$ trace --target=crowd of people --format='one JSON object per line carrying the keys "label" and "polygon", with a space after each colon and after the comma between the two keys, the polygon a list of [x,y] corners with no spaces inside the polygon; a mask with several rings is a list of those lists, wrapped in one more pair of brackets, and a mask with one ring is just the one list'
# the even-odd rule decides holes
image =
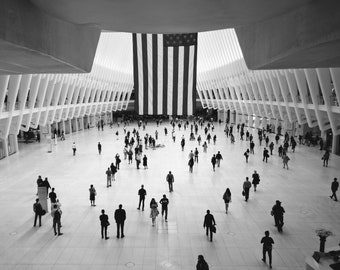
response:
{"label": "crowd of people", "polygon": [[[136,168],[140,169],[141,162],[144,169],[148,169],[148,158],[145,152],[149,149],[156,149],[165,145],[157,143],[160,135],[157,129],[153,135],[146,132],[147,128],[147,121],[138,121],[137,127],[130,127],[124,123],[124,130],[123,151],[124,161],[131,165],[134,159],[136,163]],[[172,120],[169,127],[164,127],[164,136],[168,136],[168,129],[172,129],[171,135],[173,143],[176,143],[176,131],[185,132],[188,128],[190,141],[197,141],[197,147],[189,150],[188,160],[189,172],[193,173],[194,165],[198,166],[200,147],[203,153],[207,153],[209,143],[216,145],[217,136],[214,132],[214,122],[199,120],[194,121]],[[297,145],[295,138],[287,133],[283,136],[283,143],[280,144],[281,136],[277,133],[271,142],[271,137],[265,129],[257,129],[258,145],[266,144],[260,157],[266,164],[272,156],[282,159],[283,168],[288,169],[288,163],[290,159],[288,155],[289,150],[293,154]],[[230,138],[231,144],[235,143],[235,137],[248,142],[249,146],[244,153],[247,164],[250,157],[255,155],[255,137],[244,124],[231,125],[227,123],[224,129],[226,138]],[[47,179],[43,180],[39,175],[37,182],[38,186],[45,186],[51,203],[51,214],[53,218],[53,226],[55,235],[63,235],[60,231],[61,225],[61,205],[58,200],[54,188],[48,192],[51,187]],[[161,204],[161,214],[168,222],[168,210],[169,200],[164,193],[159,201],[152,197],[149,205],[151,222],[152,226],[156,226],[156,220],[159,215],[158,204]],[[242,195],[247,203],[252,186],[255,193],[260,182],[260,176],[255,169],[251,176],[246,176],[242,186]],[[114,157],[114,161],[109,161],[110,164],[105,171],[107,188],[111,187],[122,161],[118,152]],[[274,219],[275,226],[280,234],[283,230],[285,210],[277,199],[270,212]],[[127,214],[120,203],[114,214],[114,218],[117,226],[117,238],[125,238],[124,225]],[[213,235],[216,231],[216,221],[209,208],[203,220],[203,226],[206,231],[206,235],[210,241],[213,241]],[[266,262],[266,253],[268,253],[270,269],[272,265],[272,248],[274,241],[269,235],[269,231],[265,230],[265,235],[260,241],[263,245],[263,256],[262,261]],[[102,239],[109,239],[107,230],[110,225],[109,216],[105,213],[105,209],[101,209],[100,222]],[[34,222],[35,227],[38,219],[41,227],[41,217],[45,214],[37,198],[33,207],[35,215]],[[232,200],[232,193],[231,188],[227,187],[222,198],[224,202],[226,215],[230,210],[230,204]],[[143,184],[137,193],[139,200],[137,209],[144,211],[145,200],[147,193]],[[213,171],[220,167],[223,160],[221,150],[216,153],[212,154],[211,161]],[[89,189],[90,206],[96,206],[97,191],[92,183]],[[170,170],[165,178],[170,193],[174,191],[174,176]],[[199,255],[196,269],[208,269],[208,265],[205,261],[203,255]],[[337,200],[336,193],[339,185],[335,177],[331,187],[332,194],[331,199]],[[322,157],[323,166],[327,167],[330,156],[330,150],[326,149]],[[186,151],[186,139],[183,134],[180,141],[180,147],[181,151]],[[103,147],[101,142],[97,142],[98,155],[101,155]],[[76,145],[73,141],[72,152],[76,156]],[[162,120],[156,120],[157,127],[162,126]],[[276,144],[278,154],[276,157],[274,150]],[[98,130],[103,127],[99,121]],[[199,135],[200,129],[204,132]]]}

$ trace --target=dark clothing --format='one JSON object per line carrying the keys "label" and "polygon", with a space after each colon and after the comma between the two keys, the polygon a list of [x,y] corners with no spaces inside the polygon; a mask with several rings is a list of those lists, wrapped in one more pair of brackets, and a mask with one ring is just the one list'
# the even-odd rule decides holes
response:
{"label": "dark clothing", "polygon": [[196,266],[196,270],[209,270],[209,267],[207,263],[204,259],[202,259],[198,261]]}
{"label": "dark clothing", "polygon": [[249,181],[245,181],[243,184],[243,188],[245,199],[246,202],[249,198],[249,191],[251,187],[251,183]]}
{"label": "dark clothing", "polygon": [[117,209],[115,212],[114,216],[117,224],[117,237],[118,239],[120,234],[123,239],[124,235],[124,222],[126,218],[126,213],[124,209]]}
{"label": "dark clothing", "polygon": [[36,225],[37,219],[39,216],[39,226],[41,226],[41,218],[43,210],[43,209],[40,203],[38,202],[37,202],[33,204],[33,210],[35,214],[34,223],[34,228]]}
{"label": "dark clothing", "polygon": [[332,196],[331,194],[330,198],[334,198],[335,201],[337,201],[337,197],[336,193],[338,189],[339,185],[340,184],[336,181],[333,181],[331,186]]}
{"label": "dark clothing", "polygon": [[274,244],[274,242],[272,238],[268,236],[266,236],[261,239],[261,243],[263,243],[263,257],[262,259],[265,263],[266,259],[266,253],[268,253],[269,260],[269,264],[271,267],[272,261],[272,244]]}
{"label": "dark clothing", "polygon": [[173,174],[171,174],[169,173],[166,178],[167,181],[169,186],[169,192],[173,192],[173,186],[174,178]]}
{"label": "dark clothing", "polygon": [[140,188],[142,189],[139,189],[138,193],[139,197],[139,203],[138,209],[139,211],[140,207],[142,203],[142,211],[144,211],[144,205],[146,193],[146,190],[144,188]]}
{"label": "dark clothing", "polygon": [[265,162],[267,163],[269,155],[269,152],[266,148],[263,152],[263,161],[267,161]]}
{"label": "dark clothing", "polygon": [[49,193],[49,196],[51,203],[56,203],[56,199],[57,197],[56,193],[52,191],[52,192]]}
{"label": "dark clothing", "polygon": [[168,207],[169,201],[167,198],[163,198],[160,201],[161,206],[162,204],[162,210],[161,212],[163,217],[164,212],[165,214],[165,220],[167,220],[168,211]]}
{"label": "dark clothing", "polygon": [[272,215],[274,216],[275,226],[277,226],[279,232],[282,232],[282,228],[284,224],[283,219],[283,215],[285,212],[284,208],[277,204],[273,206],[272,211]]}
{"label": "dark clothing", "polygon": [[100,218],[101,226],[101,234],[102,238],[108,239],[107,238],[107,228],[109,224],[108,217],[109,216],[105,214],[101,214],[99,218]]}
{"label": "dark clothing", "polygon": [[258,173],[254,173],[252,176],[252,180],[253,178],[252,183],[254,187],[255,192],[256,190],[256,188],[260,181],[259,175]]}
{"label": "dark clothing", "polygon": [[60,210],[56,210],[54,213],[53,222],[53,226],[55,235],[57,235],[58,232],[58,235],[61,235],[60,229],[61,225],[61,214]]}
{"label": "dark clothing", "polygon": [[212,241],[213,237],[212,227],[216,224],[214,218],[214,217],[211,213],[205,215],[203,227],[207,228],[206,229],[206,234],[208,237],[208,233],[210,230],[210,241]]}

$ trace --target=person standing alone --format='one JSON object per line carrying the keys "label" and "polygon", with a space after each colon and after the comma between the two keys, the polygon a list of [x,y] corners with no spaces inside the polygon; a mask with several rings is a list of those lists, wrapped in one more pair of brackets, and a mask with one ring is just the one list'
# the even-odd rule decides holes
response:
{"label": "person standing alone", "polygon": [[98,142],[98,152],[100,156],[102,150],[102,146],[100,142]]}
{"label": "person standing alone", "polygon": [[124,223],[126,219],[126,213],[124,209],[122,209],[122,204],[119,204],[119,208],[115,210],[115,212],[114,216],[117,226],[117,238],[119,238],[119,237],[123,238],[125,237],[124,232]]}
{"label": "person standing alone", "polygon": [[141,187],[138,192],[139,198],[139,204],[137,209],[140,210],[140,207],[142,203],[142,211],[144,211],[144,207],[145,197],[147,193],[145,189],[144,190],[144,185],[141,185]]}
{"label": "person standing alone", "polygon": [[168,183],[169,188],[169,192],[173,192],[173,187],[174,177],[172,173],[171,172],[170,170],[169,173],[166,178],[166,180]]}
{"label": "person standing alone", "polygon": [[75,142],[73,142],[72,147],[73,152],[73,156],[77,155],[76,154],[76,146]]}
{"label": "person standing alone", "polygon": [[265,262],[266,262],[266,253],[268,253],[269,261],[269,267],[272,268],[272,246],[274,243],[273,239],[269,236],[269,231],[265,231],[265,235],[261,240],[262,245],[263,243],[263,256],[262,261]]}

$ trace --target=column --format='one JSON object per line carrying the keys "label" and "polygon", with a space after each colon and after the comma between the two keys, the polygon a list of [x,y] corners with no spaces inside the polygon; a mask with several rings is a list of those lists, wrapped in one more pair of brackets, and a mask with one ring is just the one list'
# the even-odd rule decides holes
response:
{"label": "column", "polygon": [[332,154],[339,155],[340,155],[340,135],[337,135],[333,134],[332,149]]}

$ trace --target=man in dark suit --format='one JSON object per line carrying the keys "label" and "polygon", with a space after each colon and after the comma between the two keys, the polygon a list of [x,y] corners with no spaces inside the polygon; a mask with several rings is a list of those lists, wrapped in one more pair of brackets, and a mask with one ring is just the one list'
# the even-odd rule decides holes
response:
{"label": "man in dark suit", "polygon": [[117,225],[117,237],[118,239],[121,231],[121,238],[124,238],[124,224],[126,217],[126,213],[124,209],[122,209],[122,204],[120,204],[118,209],[115,210],[114,218],[115,218]]}
{"label": "man in dark suit", "polygon": [[59,210],[57,205],[54,205],[53,218],[53,227],[55,235],[56,235],[60,236],[64,234],[60,232],[61,224],[61,213],[62,215],[60,208]]}
{"label": "man in dark suit", "polygon": [[35,203],[33,205],[33,210],[35,214],[34,223],[34,228],[36,225],[37,219],[39,216],[39,228],[41,225],[41,217],[43,214],[43,209],[40,203],[38,198],[37,198]]}
{"label": "man in dark suit", "polygon": [[147,195],[145,188],[144,190],[144,185],[141,185],[141,187],[138,192],[139,198],[139,205],[137,209],[140,210],[140,207],[142,203],[142,211],[144,211],[144,205],[145,199],[146,193]]}
{"label": "man in dark suit", "polygon": [[210,215],[210,210],[207,210],[207,214],[205,215],[203,227],[206,228],[206,234],[208,237],[208,233],[210,230],[210,241],[212,242],[213,237],[213,233],[212,229],[216,224],[214,218],[214,217],[211,213]]}
{"label": "man in dark suit", "polygon": [[109,216],[105,214],[105,210],[103,209],[102,208],[101,213],[102,213],[99,218],[101,223],[101,235],[103,240],[104,238],[104,234],[105,236],[105,240],[109,239],[109,237],[107,237],[107,228],[109,224],[108,217]]}

